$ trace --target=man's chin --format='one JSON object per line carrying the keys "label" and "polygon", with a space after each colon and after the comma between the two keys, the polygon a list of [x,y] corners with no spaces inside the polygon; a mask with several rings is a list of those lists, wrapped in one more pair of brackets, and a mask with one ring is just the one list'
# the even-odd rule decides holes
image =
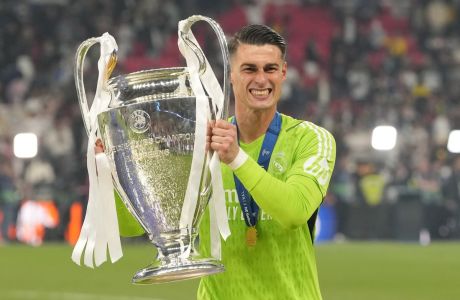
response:
{"label": "man's chin", "polygon": [[251,103],[251,108],[255,110],[268,110],[274,107],[276,105],[271,101],[258,101],[260,102],[255,102]]}
{"label": "man's chin", "polygon": [[272,97],[268,97],[260,98],[252,97],[251,100],[251,104],[255,106],[270,106],[272,103],[273,102]]}

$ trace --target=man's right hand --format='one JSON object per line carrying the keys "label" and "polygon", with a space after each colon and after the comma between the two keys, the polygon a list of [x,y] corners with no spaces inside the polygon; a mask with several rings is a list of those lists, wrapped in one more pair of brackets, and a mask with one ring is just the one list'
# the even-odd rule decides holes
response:
{"label": "man's right hand", "polygon": [[224,120],[218,120],[213,124],[211,126],[210,135],[211,136],[207,138],[210,140],[210,148],[218,153],[220,160],[226,164],[230,163],[235,159],[237,155],[240,150],[238,142],[237,127],[234,125]]}

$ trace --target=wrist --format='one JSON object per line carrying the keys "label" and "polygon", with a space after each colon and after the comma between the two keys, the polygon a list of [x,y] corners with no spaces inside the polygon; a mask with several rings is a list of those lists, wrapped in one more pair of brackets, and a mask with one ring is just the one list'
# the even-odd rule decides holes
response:
{"label": "wrist", "polygon": [[233,170],[235,170],[245,163],[248,158],[248,156],[245,152],[245,151],[240,148],[239,147],[239,151],[237,155],[232,162],[231,162],[227,165]]}

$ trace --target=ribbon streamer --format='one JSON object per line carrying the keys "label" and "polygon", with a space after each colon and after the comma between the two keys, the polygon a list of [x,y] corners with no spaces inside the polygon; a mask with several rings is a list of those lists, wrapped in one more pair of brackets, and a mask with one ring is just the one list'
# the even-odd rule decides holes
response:
{"label": "ribbon streamer", "polygon": [[[203,18],[199,16],[193,16],[185,20],[179,21],[178,32],[179,37],[178,42],[179,49],[186,60],[188,69],[190,74],[191,87],[196,97],[196,109],[197,119],[195,131],[195,143],[190,176],[186,192],[180,220],[180,228],[186,228],[190,231],[192,224],[198,198],[201,174],[206,152],[205,148],[206,142],[207,122],[210,117],[208,113],[210,109],[207,97],[203,85],[211,99],[212,105],[217,106],[217,112],[216,119],[221,119],[224,99],[222,90],[214,73],[207,59],[203,56],[205,67],[204,73],[200,75],[200,62],[196,53],[188,46],[184,40],[186,38],[197,47],[195,51],[202,52],[200,47],[190,28],[190,24]],[[217,259],[221,259],[221,243],[219,233],[225,241],[230,234],[227,216],[222,178],[220,166],[220,161],[217,153],[213,153],[209,166],[211,175],[212,195],[209,205],[210,211],[211,255]],[[188,250],[183,256],[189,256],[190,246]]]}
{"label": "ribbon streamer", "polygon": [[101,153],[95,154],[94,146],[99,136],[97,117],[100,113],[107,110],[110,102],[110,96],[106,88],[109,64],[112,54],[117,51],[118,47],[113,37],[109,33],[105,33],[97,39],[101,46],[100,57],[98,61],[98,67],[99,73],[97,87],[95,96],[89,112],[89,122],[90,126],[87,153],[87,166],[89,178],[89,195],[86,214],[79,238],[74,248],[72,255],[72,260],[80,266],[82,256],[85,265],[93,269],[94,265],[99,266],[107,260],[107,247],[112,262],[119,260],[123,255],[122,251],[117,217],[115,205],[114,189],[109,161],[105,153]]}

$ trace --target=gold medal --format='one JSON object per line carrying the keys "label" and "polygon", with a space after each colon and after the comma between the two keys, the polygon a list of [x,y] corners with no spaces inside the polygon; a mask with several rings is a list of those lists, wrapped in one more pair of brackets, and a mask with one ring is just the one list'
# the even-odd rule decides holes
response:
{"label": "gold medal", "polygon": [[256,226],[252,226],[247,228],[246,237],[246,242],[249,247],[253,247],[256,245],[257,239],[257,229],[254,227]]}

